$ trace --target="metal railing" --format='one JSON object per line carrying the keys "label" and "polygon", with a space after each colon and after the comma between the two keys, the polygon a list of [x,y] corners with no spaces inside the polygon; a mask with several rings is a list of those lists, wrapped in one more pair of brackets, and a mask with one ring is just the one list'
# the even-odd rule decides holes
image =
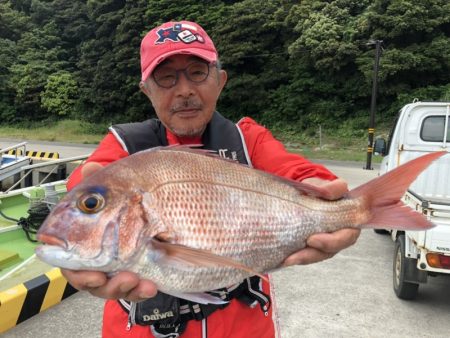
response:
{"label": "metal railing", "polygon": [[12,190],[24,180],[28,176],[36,169],[46,167],[54,166],[50,171],[37,185],[38,186],[42,184],[47,180],[50,175],[54,173],[56,169],[58,169],[59,165],[77,161],[85,160],[91,154],[81,155],[62,159],[54,160],[48,162],[26,165],[20,167],[20,173],[25,172],[18,181],[14,183],[14,184],[4,192],[7,193]]}
{"label": "metal railing", "polygon": [[0,149],[0,157],[1,155],[1,154],[6,153],[11,150],[16,150],[15,155],[16,159],[19,155],[18,154],[18,148],[23,147],[23,156],[25,156],[26,152],[26,146],[27,142],[22,142],[15,145],[11,146],[10,146],[6,148]]}

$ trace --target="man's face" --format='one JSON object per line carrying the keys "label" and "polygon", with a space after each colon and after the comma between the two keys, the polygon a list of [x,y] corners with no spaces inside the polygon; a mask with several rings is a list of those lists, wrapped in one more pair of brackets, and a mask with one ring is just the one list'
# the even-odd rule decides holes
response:
{"label": "man's face", "polygon": [[[170,88],[164,88],[158,85],[155,80],[157,74],[172,70],[192,69],[196,62],[205,62],[201,59],[191,55],[183,55],[182,54],[172,56],[163,61],[152,73],[156,76],[151,75],[145,82],[140,84],[141,90],[145,93],[152,103],[158,117],[164,125],[167,128],[177,136],[200,136],[211,119],[219,96],[226,82],[227,77],[226,72],[222,70],[218,71],[216,67],[210,65],[209,72],[209,76],[203,81],[199,83],[193,82],[186,78],[185,72],[178,72],[178,80],[174,86]],[[194,69],[192,74],[196,74]]]}

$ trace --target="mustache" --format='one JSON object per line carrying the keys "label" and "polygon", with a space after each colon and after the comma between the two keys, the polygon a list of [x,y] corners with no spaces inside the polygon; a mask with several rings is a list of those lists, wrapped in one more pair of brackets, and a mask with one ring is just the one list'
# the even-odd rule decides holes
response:
{"label": "mustache", "polygon": [[201,102],[200,102],[195,99],[188,99],[181,101],[177,102],[170,108],[170,112],[173,113],[177,112],[178,111],[189,109],[202,109],[202,105]]}

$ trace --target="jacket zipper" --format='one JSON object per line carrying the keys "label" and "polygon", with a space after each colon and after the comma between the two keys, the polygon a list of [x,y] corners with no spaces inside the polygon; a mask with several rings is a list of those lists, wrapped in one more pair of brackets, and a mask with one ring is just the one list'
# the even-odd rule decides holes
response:
{"label": "jacket zipper", "polygon": [[130,302],[130,306],[129,311],[127,324],[126,329],[128,331],[130,331],[132,326],[137,324],[135,319],[137,304],[136,302]]}

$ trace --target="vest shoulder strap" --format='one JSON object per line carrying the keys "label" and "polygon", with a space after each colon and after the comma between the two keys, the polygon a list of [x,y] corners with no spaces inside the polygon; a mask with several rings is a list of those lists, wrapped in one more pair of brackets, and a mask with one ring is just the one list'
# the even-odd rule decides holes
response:
{"label": "vest shoulder strap", "polygon": [[159,146],[168,146],[167,142],[165,128],[159,120],[155,119],[150,119],[142,122],[118,124],[111,126],[109,129],[120,143],[125,150],[130,154],[143,150]]}
{"label": "vest shoulder strap", "polygon": [[237,161],[240,163],[251,166],[251,162],[247,152],[247,150],[244,138],[238,126],[224,117],[220,113],[215,112],[202,137],[204,148],[211,150],[217,151],[220,156]]}

